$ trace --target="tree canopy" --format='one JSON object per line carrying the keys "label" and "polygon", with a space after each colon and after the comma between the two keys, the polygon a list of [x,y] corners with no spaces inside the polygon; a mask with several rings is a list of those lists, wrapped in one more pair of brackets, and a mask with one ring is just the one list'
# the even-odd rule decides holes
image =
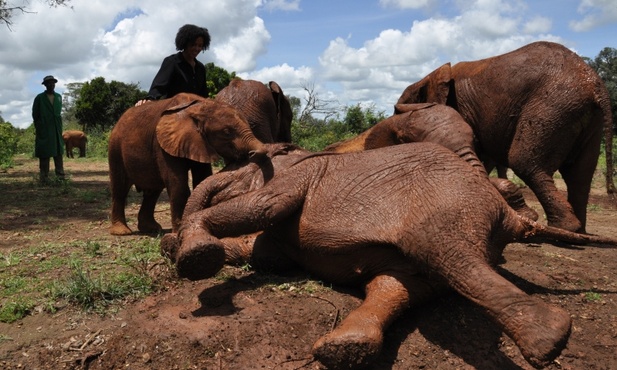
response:
{"label": "tree canopy", "polygon": [[84,83],[80,87],[78,83],[69,86],[68,96],[74,99],[74,106],[71,105],[72,101],[71,99],[65,111],[65,114],[74,112],[74,116],[79,122],[86,132],[88,127],[99,127],[103,130],[112,126],[129,107],[134,106],[135,102],[145,95],[144,91],[140,90],[138,84],[127,84],[122,82],[114,81],[107,83],[103,77],[97,77],[92,80]]}
{"label": "tree canopy", "polygon": [[610,96],[613,118],[613,131],[616,132],[617,114],[617,49],[609,47],[605,47],[593,60],[587,58],[587,62],[598,74],[605,84]]}

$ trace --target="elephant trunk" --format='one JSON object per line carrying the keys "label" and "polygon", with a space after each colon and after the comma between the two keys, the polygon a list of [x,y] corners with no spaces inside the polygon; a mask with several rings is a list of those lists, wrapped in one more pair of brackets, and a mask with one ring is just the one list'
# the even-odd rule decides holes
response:
{"label": "elephant trunk", "polygon": [[263,159],[267,157],[268,151],[268,147],[262,142],[256,138],[251,134],[246,143],[246,147],[249,158],[251,161],[255,161]]}

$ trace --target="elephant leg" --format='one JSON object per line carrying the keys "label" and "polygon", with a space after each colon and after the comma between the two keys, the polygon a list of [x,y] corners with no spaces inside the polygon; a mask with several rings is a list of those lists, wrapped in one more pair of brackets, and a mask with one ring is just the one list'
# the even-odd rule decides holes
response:
{"label": "elephant leg", "polygon": [[539,218],[537,212],[528,206],[519,187],[507,179],[499,178],[491,178],[489,180],[507,202],[509,206],[515,210],[519,214],[535,221]]}
{"label": "elephant leg", "polygon": [[313,356],[328,368],[342,368],[351,364],[363,366],[373,362],[380,354],[383,343],[384,330],[410,306],[424,301],[434,296],[437,286],[418,276],[385,273],[375,276],[365,287],[366,297],[361,305],[347,316],[336,329],[318,339],[312,349]]}
{"label": "elephant leg", "polygon": [[154,212],[157,201],[163,189],[144,189],[142,203],[138,215],[138,230],[143,233],[152,234],[157,234],[162,231],[162,227],[154,218]]}
{"label": "elephant leg", "polygon": [[529,186],[536,196],[541,204],[546,214],[548,225],[575,232],[580,232],[582,228],[582,223],[576,216],[571,205],[563,194],[557,188],[551,175],[545,172],[537,172],[532,175],[525,173],[520,173],[515,170],[515,173]]}
{"label": "elephant leg", "polygon": [[[256,238],[259,233],[233,238],[224,238],[220,240],[224,246],[225,254],[225,259],[224,263],[228,265],[243,265],[251,262],[251,258]],[[169,258],[174,264],[177,260],[177,255],[181,244],[177,233],[172,232],[163,236],[160,244],[161,250],[161,254]]]}
{"label": "elephant leg", "polygon": [[590,190],[597,163],[601,138],[600,131],[598,131],[594,138],[588,142],[586,146],[582,148],[578,157],[571,162],[561,166],[559,170],[567,187],[568,201],[581,224],[581,228],[577,231],[584,233],[586,232],[586,216]]}
{"label": "elephant leg", "polygon": [[[557,357],[566,344],[570,334],[571,322],[569,314],[560,308],[550,305],[535,297],[529,296],[497,273],[493,268],[487,264],[483,257],[470,254],[448,253],[448,256],[436,255],[430,265],[436,268],[440,274],[445,277],[450,286],[467,298],[484,308],[492,319],[501,326],[506,334],[513,339],[528,362],[537,367],[545,366]],[[449,249],[453,251],[466,249],[470,251],[468,245],[456,245]]]}
{"label": "elephant leg", "polygon": [[[196,280],[205,279],[214,276],[224,265],[226,257],[225,246],[220,240],[206,232],[206,230],[199,226],[199,221],[189,222],[187,226],[182,228],[179,233],[181,242],[175,255],[176,267],[179,276],[191,280]],[[187,218],[192,219],[192,215]]]}
{"label": "elephant leg", "polygon": [[114,179],[118,176],[111,172],[111,192],[112,196],[111,217],[111,222],[110,233],[113,235],[128,235],[132,233],[132,231],[127,225],[125,213],[126,201],[131,185],[128,183],[119,183],[118,179]]}
{"label": "elephant leg", "polygon": [[202,163],[194,161],[191,161],[190,167],[192,179],[192,188],[195,189],[199,183],[201,183],[205,179],[213,174],[212,167],[210,163]]}

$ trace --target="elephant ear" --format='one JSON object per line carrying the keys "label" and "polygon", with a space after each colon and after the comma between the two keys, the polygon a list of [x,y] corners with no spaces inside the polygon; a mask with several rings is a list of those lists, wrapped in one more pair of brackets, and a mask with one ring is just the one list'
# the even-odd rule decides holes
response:
{"label": "elephant ear", "polygon": [[268,85],[272,94],[273,100],[276,106],[279,124],[279,131],[278,135],[274,140],[278,142],[291,142],[291,122],[293,117],[293,113],[291,107],[290,102],[284,94],[282,88],[274,81],[270,81]]}
{"label": "elephant ear", "polygon": [[420,103],[431,103],[446,104],[450,92],[451,72],[451,63],[446,63],[421,80],[407,87],[397,102],[397,104]]}
{"label": "elephant ear", "polygon": [[216,152],[210,148],[198,130],[195,120],[195,111],[199,110],[200,99],[195,99],[188,101],[181,101],[178,105],[174,105],[164,111],[161,116],[157,125],[156,130],[157,139],[162,149],[170,155],[177,157],[185,158],[202,163],[210,163],[212,158],[216,157]]}

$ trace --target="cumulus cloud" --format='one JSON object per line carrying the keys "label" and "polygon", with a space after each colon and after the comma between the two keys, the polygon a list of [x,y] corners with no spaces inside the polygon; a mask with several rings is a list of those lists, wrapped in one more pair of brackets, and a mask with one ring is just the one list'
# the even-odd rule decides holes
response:
{"label": "cumulus cloud", "polygon": [[584,17],[580,20],[575,20],[570,22],[570,27],[575,31],[580,32],[587,31],[606,24],[617,21],[617,0],[582,0],[578,8],[578,12]]}
{"label": "cumulus cloud", "polygon": [[[43,76],[53,73],[59,80],[57,88],[61,93],[67,83],[88,81],[101,75],[106,79],[139,84],[142,89],[147,90],[163,58],[175,52],[174,38],[179,26],[189,23],[207,27],[212,37],[211,47],[197,58],[205,63],[212,62],[245,78],[278,82],[287,94],[302,97],[306,84],[312,84],[321,96],[347,104],[372,104],[389,112],[403,89],[444,63],[478,59],[507,52],[539,39],[565,43],[562,37],[552,34],[554,23],[560,23],[551,12],[536,13],[530,9],[538,4],[525,0],[381,0],[373,2],[380,10],[362,8],[350,9],[349,14],[340,14],[340,4],[335,2],[319,5],[311,0],[233,0],[218,1],[186,0],[179,6],[164,0],[71,0],[72,8],[50,8],[43,2],[30,2],[30,10],[37,14],[15,14],[13,32],[6,31],[0,37],[0,111],[4,119],[20,127],[30,125],[30,109],[34,92],[42,91],[41,82]],[[573,29],[583,31],[617,20],[617,0],[581,0],[578,9],[581,18],[571,23]],[[311,32],[310,45],[294,42],[294,34]],[[273,47],[283,39],[293,44]],[[301,62],[293,63],[284,58],[291,55]],[[365,25],[378,27],[366,33]],[[324,16],[334,21],[318,23]],[[274,40],[272,32],[277,32],[279,37]],[[286,37],[279,36],[282,29]]]}

